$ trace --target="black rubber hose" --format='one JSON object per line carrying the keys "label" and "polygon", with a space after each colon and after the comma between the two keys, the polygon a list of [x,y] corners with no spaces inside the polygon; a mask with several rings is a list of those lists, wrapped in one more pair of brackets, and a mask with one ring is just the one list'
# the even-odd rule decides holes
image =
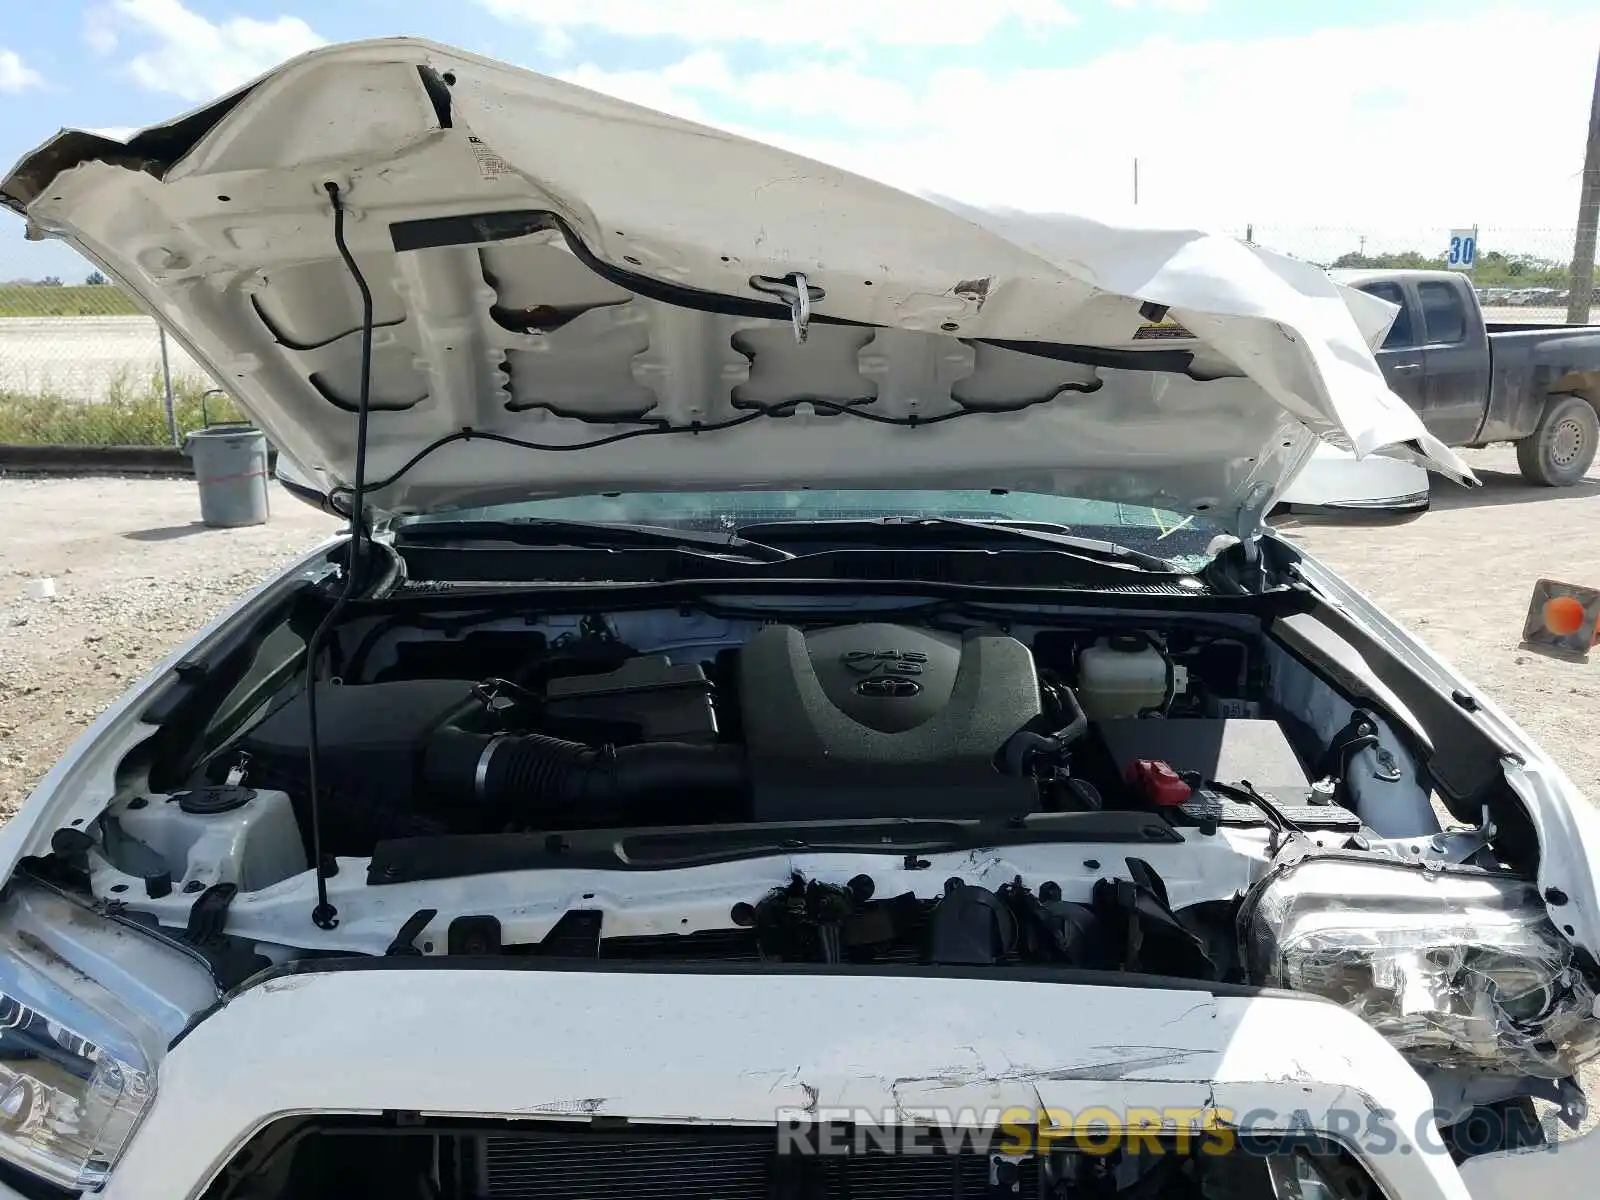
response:
{"label": "black rubber hose", "polygon": [[1000,761],[1003,772],[1009,775],[1024,775],[1029,773],[1036,758],[1059,759],[1066,749],[1087,731],[1088,720],[1075,695],[1068,686],[1051,681],[1046,689],[1067,721],[1065,725],[1047,734],[1024,730],[1013,735],[1001,749]]}
{"label": "black rubber hose", "polygon": [[430,791],[438,798],[491,810],[510,819],[537,827],[606,826],[620,824],[683,823],[735,813],[747,778],[743,757],[737,747],[717,744],[655,743],[600,748],[536,734],[509,736],[444,729],[431,736],[424,755],[423,774]]}
{"label": "black rubber hose", "polygon": [[1072,689],[1064,683],[1055,680],[1051,689],[1052,695],[1063,716],[1067,718],[1067,723],[1053,732],[1052,737],[1063,750],[1077,740],[1087,731],[1088,719]]}

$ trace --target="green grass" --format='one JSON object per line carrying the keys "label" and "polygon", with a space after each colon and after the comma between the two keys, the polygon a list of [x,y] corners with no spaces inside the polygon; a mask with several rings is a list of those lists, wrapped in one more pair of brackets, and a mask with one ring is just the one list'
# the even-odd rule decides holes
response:
{"label": "green grass", "polygon": [[118,287],[111,285],[52,286],[31,284],[0,284],[0,318],[135,315],[140,311],[129,296]]}
{"label": "green grass", "polygon": [[[171,446],[172,442],[168,425],[160,373],[141,381],[124,376],[113,380],[108,394],[103,401],[87,403],[47,392],[37,393],[0,391],[0,444],[19,445],[138,446]],[[230,397],[215,395],[205,398],[202,416],[203,383],[178,378],[174,382],[174,409],[180,436],[205,425],[247,421]]]}

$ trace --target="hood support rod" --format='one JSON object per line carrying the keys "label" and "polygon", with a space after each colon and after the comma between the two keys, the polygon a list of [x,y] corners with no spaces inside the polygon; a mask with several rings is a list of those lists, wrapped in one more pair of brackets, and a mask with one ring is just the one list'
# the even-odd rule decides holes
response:
{"label": "hood support rod", "polygon": [[338,926],[338,911],[328,898],[327,880],[337,867],[322,853],[316,675],[322,645],[355,592],[366,558],[366,544],[370,539],[364,520],[365,462],[367,449],[374,314],[372,292],[347,244],[344,229],[346,211],[337,182],[324,183],[333,212],[333,237],[338,251],[360,294],[362,310],[359,388],[353,486],[349,498],[349,528],[343,584],[337,598],[308,641],[306,655],[306,693],[307,697],[309,816],[318,901],[312,913],[312,921],[319,929],[330,930]]}

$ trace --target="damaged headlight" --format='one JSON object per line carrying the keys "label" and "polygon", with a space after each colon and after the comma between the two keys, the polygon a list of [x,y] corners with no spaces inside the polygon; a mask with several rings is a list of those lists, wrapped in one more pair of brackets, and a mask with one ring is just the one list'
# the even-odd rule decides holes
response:
{"label": "damaged headlight", "polygon": [[54,1183],[73,1189],[94,1189],[104,1182],[155,1093],[154,1032],[143,1028],[106,989],[79,973],[27,934],[9,933],[0,938],[0,1156]]}
{"label": "damaged headlight", "polygon": [[1358,1014],[1412,1060],[1442,1067],[1477,1066],[1559,1080],[1600,1051],[1595,989],[1575,962],[1573,947],[1554,927],[1535,888],[1526,881],[1485,874],[1356,861],[1350,858],[1308,856],[1271,874],[1248,895],[1240,917],[1246,959],[1256,982],[1321,995]]}

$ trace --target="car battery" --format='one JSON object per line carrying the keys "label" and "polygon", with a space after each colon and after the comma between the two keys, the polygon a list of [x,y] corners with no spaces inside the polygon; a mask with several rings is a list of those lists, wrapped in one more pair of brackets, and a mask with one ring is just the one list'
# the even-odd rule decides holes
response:
{"label": "car battery", "polygon": [[[1203,787],[1194,790],[1184,803],[1161,809],[1174,824],[1201,827],[1224,826],[1246,827],[1276,824],[1264,808],[1245,799]],[[1359,832],[1363,822],[1357,814],[1334,803],[1314,803],[1309,800],[1316,793],[1304,792],[1298,798],[1281,794],[1266,794],[1266,798],[1291,826],[1308,831]]]}
{"label": "car battery", "polygon": [[1313,786],[1286,736],[1274,720],[1239,718],[1143,718],[1095,722],[1091,729],[1140,806],[1156,808],[1175,824],[1200,827],[1273,825],[1265,809],[1241,794],[1251,790],[1261,794],[1292,824],[1306,830],[1358,831],[1363,823],[1357,814],[1332,802],[1332,793]]}
{"label": "car battery", "polygon": [[1140,759],[1131,764],[1126,779],[1129,789],[1148,807],[1156,809],[1175,825],[1214,830],[1220,826],[1257,826],[1278,824],[1274,812],[1291,825],[1302,830],[1358,831],[1362,824],[1358,815],[1333,802],[1332,787],[1321,783],[1307,790],[1263,796],[1273,811],[1249,798],[1256,789],[1245,790],[1201,785],[1199,776],[1191,773],[1184,778],[1165,761]]}
{"label": "car battery", "polygon": [[1126,779],[1135,762],[1146,759],[1168,763],[1179,775],[1198,775],[1202,781],[1238,785],[1246,781],[1266,795],[1308,793],[1311,781],[1280,726],[1274,720],[1238,718],[1134,718],[1098,721],[1091,725],[1092,737],[1098,738],[1118,776]]}

